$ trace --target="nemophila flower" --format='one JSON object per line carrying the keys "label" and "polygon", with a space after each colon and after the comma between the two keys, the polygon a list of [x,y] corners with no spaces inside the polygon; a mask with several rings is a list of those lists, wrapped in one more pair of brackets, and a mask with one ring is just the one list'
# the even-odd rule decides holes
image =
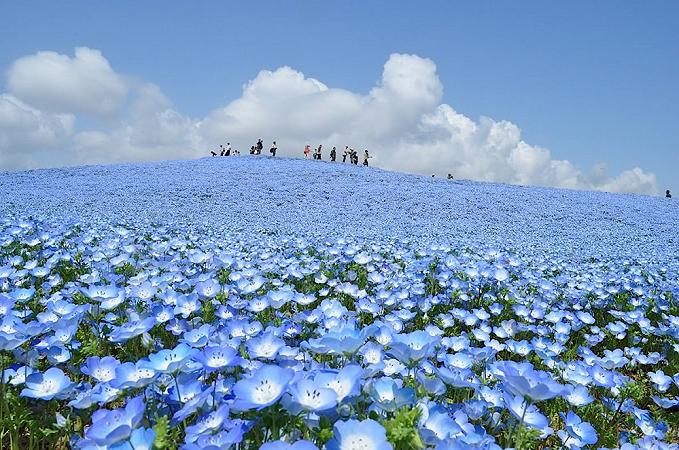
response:
{"label": "nemophila flower", "polygon": [[71,359],[71,352],[66,348],[60,345],[50,347],[47,353],[47,358],[50,363],[55,365],[63,363]]}
{"label": "nemophila flower", "polygon": [[346,398],[350,398],[356,396],[360,393],[361,381],[361,377],[363,374],[363,369],[359,366],[350,364],[337,371],[325,371],[317,373],[314,380],[320,386],[332,389],[336,393],[338,402],[342,402]]}
{"label": "nemophila flower", "polygon": [[195,329],[185,332],[182,337],[181,342],[186,343],[195,348],[199,348],[203,347],[208,344],[210,337],[216,328],[210,324],[206,324]]}
{"label": "nemophila flower", "polygon": [[388,377],[383,377],[378,379],[370,379],[366,384],[364,389],[373,402],[373,406],[379,410],[387,412],[392,412],[404,406],[413,404],[415,400],[415,394],[414,389],[402,386],[402,380]]}
{"label": "nemophila flower", "polygon": [[419,419],[419,431],[425,443],[433,445],[443,440],[461,433],[462,429],[446,409],[442,406],[423,403],[418,404],[421,413]]}
{"label": "nemophila flower", "polygon": [[142,397],[136,397],[129,400],[124,408],[111,410],[101,409],[94,412],[92,416],[92,424],[85,430],[85,438],[100,446],[109,446],[130,439],[132,432],[139,424],[143,418],[145,407]]}
{"label": "nemophila flower", "polygon": [[128,441],[115,444],[109,447],[112,450],[152,450],[156,435],[156,432],[152,429],[138,428],[133,430]]}
{"label": "nemophila flower", "polygon": [[506,392],[504,396],[505,405],[512,415],[528,426],[540,430],[545,430],[549,425],[549,421],[539,410],[535,405],[531,405],[523,396],[519,395],[513,396]]}
{"label": "nemophila flower", "polygon": [[220,370],[238,365],[242,359],[238,356],[238,352],[234,347],[218,345],[219,346],[208,346],[194,356],[194,359],[202,365],[204,370],[210,372]]}
{"label": "nemophila flower", "polygon": [[43,373],[35,372],[27,376],[25,380],[25,387],[21,392],[20,396],[44,400],[50,400],[54,398],[63,399],[69,395],[69,391],[73,385],[69,377],[59,368],[53,367]]}
{"label": "nemophila flower", "polygon": [[543,371],[535,370],[532,364],[528,363],[517,363],[510,361],[500,361],[492,365],[491,369],[494,375],[503,382],[504,387],[513,394],[527,397],[535,401],[540,401],[550,399],[564,394],[566,390],[564,386],[554,381],[548,373]]}
{"label": "nemophila flower", "polygon": [[149,355],[147,359],[139,362],[139,367],[144,368],[148,368],[156,372],[163,373],[170,373],[177,372],[184,368],[197,353],[197,351],[186,344],[181,343],[173,349],[166,349],[162,350],[157,353]]}
{"label": "nemophila flower", "polygon": [[121,304],[125,299],[125,292],[117,287],[112,285],[93,285],[86,288],[82,288],[81,291],[84,295],[90,299],[99,303],[99,307],[104,310],[110,310],[115,308]]}
{"label": "nemophila flower", "polygon": [[453,369],[446,367],[439,367],[436,371],[436,373],[445,384],[459,388],[475,388],[480,385],[480,381],[477,375],[470,369]]}
{"label": "nemophila flower", "polygon": [[94,356],[96,357],[89,357],[81,368],[81,372],[86,375],[88,375],[100,383],[108,382],[114,379],[116,374],[116,368],[121,364],[115,357],[107,356],[102,358]]}
{"label": "nemophila flower", "polygon": [[578,407],[584,406],[592,402],[594,399],[590,394],[588,389],[584,386],[580,385],[567,385],[567,392],[563,397],[572,405]]}
{"label": "nemophila flower", "polygon": [[174,317],[174,313],[172,307],[158,304],[153,306],[152,313],[155,319],[156,323],[164,323],[170,320]]}
{"label": "nemophila flower", "polygon": [[108,383],[99,383],[91,390],[90,395],[91,400],[96,403],[100,405],[104,405],[116,399],[120,395],[120,390],[114,387]]}
{"label": "nemophila flower", "polygon": [[110,333],[108,338],[111,342],[118,343],[125,342],[135,337],[147,332],[152,329],[156,322],[154,317],[146,317],[146,318],[139,320],[127,322],[119,327],[114,327]]}
{"label": "nemophila flower", "polygon": [[188,443],[181,448],[188,450],[204,450],[227,449],[239,443],[243,440],[243,435],[248,431],[249,427],[243,424],[232,427],[226,431],[222,431],[215,434],[209,434],[201,435],[194,443]]}
{"label": "nemophila flower", "polygon": [[247,341],[246,346],[248,351],[248,355],[252,358],[269,359],[274,359],[280,349],[284,347],[285,343],[284,341],[276,336],[270,331],[269,331],[256,338],[253,338]]}
{"label": "nemophila flower", "polygon": [[201,302],[196,294],[188,294],[186,295],[182,295],[178,297],[174,311],[175,315],[180,315],[185,319],[200,310],[201,306]]}
{"label": "nemophila flower", "polygon": [[569,448],[574,448],[578,449],[587,445],[593,445],[599,440],[596,432],[592,425],[586,422],[583,422],[579,416],[570,410],[568,414],[560,413],[565,423],[565,430],[559,430],[557,434],[564,445]]}
{"label": "nemophila flower", "polygon": [[333,428],[333,438],[326,443],[326,450],[393,450],[392,445],[387,441],[386,434],[386,430],[377,422],[371,419],[367,419],[362,421],[353,420],[336,422]]}
{"label": "nemophila flower", "polygon": [[652,400],[659,406],[662,408],[666,409],[670,409],[675,408],[679,405],[679,398],[663,398],[656,396],[651,396]]}
{"label": "nemophila flower", "polygon": [[488,403],[482,400],[478,399],[471,399],[464,403],[464,410],[465,412],[471,420],[478,420],[482,418],[486,413],[488,409]]}
{"label": "nemophila flower", "polygon": [[0,294],[0,318],[4,316],[9,314],[10,311],[14,308],[15,302],[13,298],[1,293]]}
{"label": "nemophila flower", "polygon": [[389,345],[388,353],[390,354],[405,364],[412,364],[430,356],[434,352],[436,345],[440,342],[440,337],[436,336],[432,336],[424,331],[417,330],[408,334],[397,334],[393,336],[393,340]]}
{"label": "nemophila flower", "polygon": [[370,326],[358,329],[348,324],[329,331],[319,338],[315,339],[310,339],[302,345],[317,353],[332,354],[338,354],[347,353],[354,354],[375,331],[376,327]]}
{"label": "nemophila flower", "polygon": [[289,387],[290,400],[283,402],[291,413],[296,414],[302,411],[322,413],[331,409],[337,405],[337,393],[332,389],[324,386],[312,379],[307,378],[298,381]]}
{"label": "nemophila flower", "polygon": [[136,388],[144,387],[152,382],[157,377],[157,372],[149,367],[142,367],[140,363],[134,363],[128,362],[118,365],[115,369],[115,376],[110,382],[111,386],[119,389]]}
{"label": "nemophila flower", "polygon": [[5,368],[4,373],[4,378],[2,382],[15,386],[22,385],[25,381],[27,376],[35,371],[34,369],[28,366],[20,366],[22,367],[10,368]]}
{"label": "nemophila flower", "polygon": [[229,407],[225,403],[215,410],[198,419],[195,424],[186,428],[186,442],[195,442],[200,435],[206,433],[206,432],[211,433],[219,430],[224,422],[229,418]]}
{"label": "nemophila flower", "polygon": [[649,379],[653,384],[657,391],[663,393],[668,390],[672,383],[672,378],[664,374],[662,370],[659,369],[655,372],[648,372]]}
{"label": "nemophila flower", "polygon": [[255,371],[250,377],[242,379],[234,385],[233,390],[235,397],[233,408],[237,410],[262,409],[275,403],[286,391],[294,376],[294,372],[289,369],[285,369],[272,365],[264,365]]}
{"label": "nemophila flower", "polygon": [[195,291],[200,297],[209,299],[213,298],[220,292],[221,288],[217,280],[211,278],[197,283],[195,287]]}
{"label": "nemophila flower", "polygon": [[278,440],[280,441],[267,442],[263,444],[260,448],[260,450],[319,450],[313,443],[309,441],[303,440],[298,441],[292,444]]}

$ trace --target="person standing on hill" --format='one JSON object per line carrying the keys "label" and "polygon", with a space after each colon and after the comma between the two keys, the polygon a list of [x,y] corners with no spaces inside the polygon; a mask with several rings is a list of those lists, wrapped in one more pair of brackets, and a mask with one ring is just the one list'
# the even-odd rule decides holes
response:
{"label": "person standing on hill", "polygon": [[667,198],[670,198],[671,200],[672,196],[669,189],[667,190],[666,191],[665,197]]}
{"label": "person standing on hill", "polygon": [[274,158],[276,156],[277,146],[276,141],[273,141],[272,147],[270,148],[270,152]]}
{"label": "person standing on hill", "polygon": [[333,162],[337,161],[336,160],[336,147],[333,147],[330,153],[330,160]]}
{"label": "person standing on hill", "polygon": [[231,145],[228,141],[227,143],[225,154],[225,156],[230,156],[232,151]]}
{"label": "person standing on hill", "polygon": [[368,159],[372,158],[370,157],[367,149],[365,149],[364,155],[363,166],[368,167]]}
{"label": "person standing on hill", "polygon": [[347,155],[348,157],[349,151],[348,146],[345,146],[345,149],[343,153],[343,158],[342,162],[345,163],[346,161]]}
{"label": "person standing on hill", "polygon": [[263,149],[263,140],[260,138],[257,143],[256,146],[256,150],[257,150],[256,154],[259,155],[260,155]]}
{"label": "person standing on hill", "polygon": [[304,148],[304,157],[307,158],[308,158],[311,151],[310,149],[310,145],[308,143]]}

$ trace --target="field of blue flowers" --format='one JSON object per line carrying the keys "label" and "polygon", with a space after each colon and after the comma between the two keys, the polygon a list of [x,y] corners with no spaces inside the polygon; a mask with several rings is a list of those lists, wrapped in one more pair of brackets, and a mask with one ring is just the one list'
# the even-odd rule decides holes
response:
{"label": "field of blue flowers", "polygon": [[679,434],[679,207],[669,199],[443,180],[325,162],[243,157],[0,173],[0,449],[197,449],[333,450],[605,448],[678,449]]}

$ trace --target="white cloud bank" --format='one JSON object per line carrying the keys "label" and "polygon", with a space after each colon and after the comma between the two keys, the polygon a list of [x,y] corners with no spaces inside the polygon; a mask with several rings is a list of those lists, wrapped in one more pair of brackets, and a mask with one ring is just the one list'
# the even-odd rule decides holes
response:
{"label": "white cloud bank", "polygon": [[[554,159],[548,149],[528,144],[521,139],[521,131],[514,123],[483,117],[475,121],[457,112],[449,105],[441,103],[443,89],[433,61],[413,55],[393,54],[385,64],[381,80],[367,95],[330,87],[289,67],[261,72],[244,86],[242,96],[202,118],[189,118],[176,110],[169,99],[153,84],[135,82],[115,72],[100,51],[79,47],[73,57],[46,51],[18,59],[7,72],[7,93],[0,94],[0,167],[9,168],[37,167],[43,161],[54,161],[56,153],[61,164],[76,164],[197,157],[209,154],[209,149],[227,141],[244,151],[258,138],[276,139],[281,155],[300,156],[303,145],[323,143],[327,151],[334,145],[340,150],[347,144],[358,149],[368,148],[374,156],[373,164],[385,168],[425,174],[444,175],[450,171],[460,178],[533,185],[653,194],[658,193],[655,175],[636,167],[614,176],[609,176],[605,165],[597,165],[589,175],[567,160]],[[102,129],[80,130],[75,126],[79,117],[106,119]],[[48,152],[53,154],[52,158],[38,158]]]}

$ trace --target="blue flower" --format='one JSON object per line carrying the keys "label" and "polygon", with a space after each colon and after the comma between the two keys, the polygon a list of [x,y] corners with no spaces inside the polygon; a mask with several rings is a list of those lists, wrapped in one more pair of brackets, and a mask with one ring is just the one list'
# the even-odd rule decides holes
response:
{"label": "blue flower", "polygon": [[42,373],[33,372],[26,377],[25,386],[20,395],[26,397],[44,400],[50,400],[54,398],[61,399],[65,398],[69,395],[69,390],[73,385],[69,377],[59,368],[53,367]]}
{"label": "blue flower", "polygon": [[274,359],[279,351],[286,343],[269,331],[256,338],[250,339],[246,344],[249,356],[253,358],[268,359]]}
{"label": "blue flower", "polygon": [[492,365],[492,371],[497,378],[503,381],[505,388],[513,394],[527,397],[534,401],[538,401],[550,399],[562,395],[566,393],[566,388],[552,379],[552,378],[547,372],[535,370],[531,363],[518,363],[511,361],[500,361]]}
{"label": "blue flower", "polygon": [[154,371],[162,373],[171,373],[178,372],[188,364],[193,356],[197,354],[196,350],[186,344],[182,343],[171,349],[162,350],[157,353],[149,355],[147,359],[139,363],[139,367],[144,368],[148,368]]}
{"label": "blue flower", "polygon": [[417,330],[408,334],[395,334],[387,352],[405,364],[412,364],[430,356],[434,351],[436,346],[440,340],[440,336],[433,336],[422,330]]}
{"label": "blue flower", "polygon": [[299,381],[292,385],[289,390],[290,397],[289,404],[286,406],[294,415],[301,411],[319,412],[323,412],[335,407],[337,403],[337,395],[335,391],[327,387],[323,387],[316,381],[307,378]]}
{"label": "blue flower", "polygon": [[361,377],[363,373],[363,369],[359,366],[355,365],[347,365],[339,371],[326,371],[318,373],[315,378],[315,382],[324,387],[329,388],[336,392],[338,402],[342,401],[346,398],[350,398],[356,396],[360,393]]}
{"label": "blue flower", "polygon": [[82,373],[90,376],[99,382],[108,382],[114,379],[116,374],[116,370],[120,363],[116,358],[109,356],[102,358],[96,356],[87,358],[85,365],[81,366],[81,371]]}
{"label": "blue flower", "polygon": [[579,416],[570,410],[568,414],[560,413],[565,422],[566,430],[558,430],[557,434],[564,445],[570,448],[578,448],[578,449],[587,445],[594,445],[598,440],[597,434],[594,428],[588,422],[583,422]]}
{"label": "blue flower", "polygon": [[326,450],[393,450],[392,445],[387,441],[386,434],[386,430],[377,422],[371,419],[367,419],[362,421],[355,420],[341,421],[336,422],[333,429],[333,438],[326,443]]}
{"label": "blue flower", "polygon": [[260,450],[319,450],[312,442],[304,440],[298,441],[292,444],[287,443],[279,440],[279,441],[268,442],[263,444],[260,448]]}
{"label": "blue flower", "polygon": [[370,396],[374,406],[380,410],[388,412],[393,412],[404,406],[413,404],[415,400],[415,392],[413,388],[406,387],[402,387],[402,380],[388,377],[383,377],[378,379],[372,379],[367,382],[365,388],[366,393]]}
{"label": "blue flower", "polygon": [[229,346],[208,346],[194,356],[195,360],[203,365],[203,369],[209,372],[220,370],[240,364],[242,360],[238,355],[237,350]]}
{"label": "blue flower", "polygon": [[529,402],[520,395],[514,396],[505,392],[504,398],[506,406],[512,415],[530,427],[540,430],[545,430],[549,425],[548,418],[541,414],[537,407],[528,403]]}
{"label": "blue flower", "polygon": [[129,439],[133,431],[139,424],[143,417],[145,409],[145,405],[141,397],[135,397],[127,402],[126,407],[113,410],[99,409],[92,416],[92,424],[85,432],[85,437],[98,445],[108,446]]}
{"label": "blue flower", "polygon": [[233,408],[237,410],[258,409],[262,409],[275,403],[284,394],[288,387],[294,376],[294,372],[290,369],[285,369],[272,365],[264,365],[257,370],[248,378],[243,379],[237,382],[232,389],[236,397],[233,404]]}
{"label": "blue flower", "polygon": [[115,377],[110,382],[111,385],[119,389],[136,388],[144,387],[152,382],[157,375],[156,371],[148,367],[143,367],[138,363],[127,362],[117,366],[115,370]]}

